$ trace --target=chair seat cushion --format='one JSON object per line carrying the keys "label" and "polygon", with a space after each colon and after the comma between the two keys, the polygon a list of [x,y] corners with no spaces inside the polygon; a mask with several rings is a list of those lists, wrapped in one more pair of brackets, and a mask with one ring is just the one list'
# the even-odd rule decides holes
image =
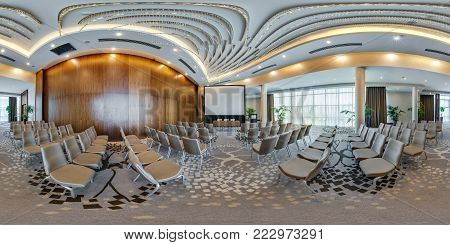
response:
{"label": "chair seat cushion", "polygon": [[349,137],[348,140],[350,142],[360,142],[364,141],[364,139],[360,137]]}
{"label": "chair seat cushion", "polygon": [[105,145],[107,144],[107,140],[101,139],[96,139],[91,143],[94,145]]}
{"label": "chair seat cushion", "polygon": [[323,151],[311,148],[307,148],[307,149],[301,151],[298,155],[299,157],[307,160],[310,161],[316,162],[322,157]]}
{"label": "chair seat cushion", "polygon": [[204,144],[200,143],[199,146],[200,146],[200,150],[202,153],[205,152],[207,147],[206,144]]}
{"label": "chair seat cushion", "polygon": [[30,146],[28,146],[23,148],[23,151],[30,154],[37,154],[41,153],[41,149],[40,146],[34,145]]}
{"label": "chair seat cushion", "polygon": [[363,142],[352,142],[350,143],[351,149],[357,149],[368,148],[370,147],[367,143]]}
{"label": "chair seat cushion", "polygon": [[436,137],[436,133],[427,133],[426,135],[426,139],[434,139]]}
{"label": "chair seat cushion", "polygon": [[261,143],[256,143],[258,144],[253,144],[252,147],[253,151],[257,152],[258,154],[261,146]]}
{"label": "chair seat cushion", "polygon": [[327,148],[328,144],[329,143],[319,142],[316,141],[310,145],[310,147],[316,149],[321,150],[325,150]]}
{"label": "chair seat cushion", "polygon": [[140,161],[143,165],[147,165],[155,162],[160,160],[162,157],[160,154],[155,151],[151,150],[139,154],[138,157]]}
{"label": "chair seat cushion", "polygon": [[131,146],[132,150],[137,154],[141,153],[142,152],[146,152],[149,147],[147,144],[134,144],[132,145]]}
{"label": "chair seat cushion", "polygon": [[358,149],[354,151],[353,152],[356,160],[363,160],[371,158],[375,158],[378,157],[378,154],[374,151],[371,149]]}
{"label": "chair seat cushion", "polygon": [[374,158],[370,159],[364,160],[359,163],[359,165],[364,174],[369,177],[375,177],[384,176],[389,173],[395,169],[395,166],[387,161],[381,158]]}
{"label": "chair seat cushion", "polygon": [[109,136],[107,135],[99,135],[95,138],[100,139],[108,140],[109,138]]}
{"label": "chair seat cushion", "polygon": [[179,174],[181,170],[181,166],[175,163],[170,160],[161,160],[147,166],[144,169],[154,177],[158,182],[173,178]]}
{"label": "chair seat cushion", "polygon": [[330,138],[334,136],[332,133],[324,133],[319,136],[321,137]]}
{"label": "chair seat cushion", "polygon": [[328,143],[330,140],[330,138],[321,136],[322,137],[318,137],[316,140],[316,141],[321,142],[323,142]]}
{"label": "chair seat cushion", "polygon": [[293,178],[306,179],[311,172],[314,168],[315,167],[315,163],[302,159],[292,159],[279,165],[279,168],[281,172],[288,176]]}
{"label": "chair seat cushion", "polygon": [[85,187],[92,179],[95,173],[95,171],[86,167],[70,164],[57,169],[50,173],[50,177],[57,183],[61,185],[70,187],[81,188]]}
{"label": "chair seat cushion", "polygon": [[89,146],[87,150],[86,151],[86,152],[91,153],[99,154],[104,155],[106,152],[106,146],[98,145],[92,145],[90,146]]}
{"label": "chair seat cushion", "polygon": [[129,139],[127,137],[127,139],[130,144],[131,145],[135,145],[142,144],[141,140],[133,138]]}
{"label": "chair seat cushion", "polygon": [[73,160],[72,162],[86,167],[98,169],[101,167],[101,156],[97,154],[89,153],[82,153],[74,159]]}
{"label": "chair seat cushion", "polygon": [[403,152],[408,155],[412,156],[416,156],[417,155],[422,154],[423,150],[423,148],[413,145],[407,145],[409,146],[405,146]]}
{"label": "chair seat cushion", "polygon": [[135,139],[139,140],[139,138],[135,135],[128,135],[124,137],[128,140],[134,140],[132,139],[137,140]]}

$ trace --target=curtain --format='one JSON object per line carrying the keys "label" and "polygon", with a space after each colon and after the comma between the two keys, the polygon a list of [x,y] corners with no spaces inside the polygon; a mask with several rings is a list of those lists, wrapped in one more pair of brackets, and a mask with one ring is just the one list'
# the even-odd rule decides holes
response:
{"label": "curtain", "polygon": [[267,97],[267,121],[274,121],[274,113],[273,109],[274,105],[274,95],[272,94],[268,94]]}
{"label": "curtain", "polygon": [[435,97],[435,121],[440,121],[440,94],[436,94]]}
{"label": "curtain", "polygon": [[370,127],[377,127],[381,123],[386,123],[387,119],[387,115],[386,94],[386,87],[366,87],[366,108],[368,107],[372,109],[372,113],[366,118],[366,124]]}
{"label": "curtain", "polygon": [[424,118],[419,118],[419,120],[435,121],[434,120],[434,96],[432,95],[421,95],[420,97],[420,101],[422,105],[423,103],[424,113]]}
{"label": "curtain", "polygon": [[11,122],[12,121],[17,121],[17,98],[15,97],[9,97],[9,104],[11,112],[9,115],[9,119],[7,119]]}

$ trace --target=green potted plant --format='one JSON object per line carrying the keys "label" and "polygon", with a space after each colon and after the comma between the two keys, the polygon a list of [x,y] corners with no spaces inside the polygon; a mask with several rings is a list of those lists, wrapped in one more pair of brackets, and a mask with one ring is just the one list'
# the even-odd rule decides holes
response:
{"label": "green potted plant", "polygon": [[286,117],[286,112],[290,111],[288,107],[284,105],[281,105],[283,106],[275,107],[273,108],[276,115],[277,119],[281,125],[282,122],[283,123]]}
{"label": "green potted plant", "polygon": [[6,108],[6,109],[8,116],[8,120],[11,121],[11,107],[8,105]]}
{"label": "green potted plant", "polygon": [[392,106],[390,105],[389,104],[387,113],[388,115],[394,123],[394,125],[396,124],[399,119],[400,115],[405,112],[402,110],[397,106]]}
{"label": "green potted plant", "polygon": [[419,122],[423,120],[425,120],[425,111],[423,102],[421,102],[419,103],[418,112],[418,120]]}
{"label": "green potted plant", "polygon": [[445,107],[441,106],[440,109],[441,114],[440,115],[440,120],[442,123],[444,114],[445,110]]}
{"label": "green potted plant", "polygon": [[27,105],[24,111],[22,117],[23,115],[23,120],[26,121],[28,121],[29,115],[33,113],[33,108],[31,106]]}
{"label": "green potted plant", "polygon": [[374,109],[366,105],[365,108],[365,120],[366,126],[368,126],[369,127],[371,123],[371,120],[372,114],[374,110]]}
{"label": "green potted plant", "polygon": [[356,119],[356,115],[355,112],[347,110],[344,110],[339,113],[347,115],[350,117],[347,119],[347,123],[351,123],[351,125],[353,125],[353,121]]}
{"label": "green potted plant", "polygon": [[247,107],[246,112],[248,119],[250,119],[251,115],[256,113],[256,109],[252,108],[248,108]]}

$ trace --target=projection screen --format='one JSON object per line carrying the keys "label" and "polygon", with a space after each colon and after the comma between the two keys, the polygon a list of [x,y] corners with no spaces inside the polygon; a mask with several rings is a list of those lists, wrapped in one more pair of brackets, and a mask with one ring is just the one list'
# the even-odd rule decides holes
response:
{"label": "projection screen", "polygon": [[213,116],[218,115],[225,116],[229,115],[230,116],[240,116],[245,115],[245,86],[212,86],[208,87],[205,87],[204,94],[205,116]]}

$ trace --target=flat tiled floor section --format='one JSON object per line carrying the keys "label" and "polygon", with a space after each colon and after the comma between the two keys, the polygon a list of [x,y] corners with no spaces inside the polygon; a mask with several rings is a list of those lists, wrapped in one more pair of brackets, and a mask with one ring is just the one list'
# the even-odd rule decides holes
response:
{"label": "flat tiled floor section", "polygon": [[[234,138],[235,132],[220,132],[219,140],[213,145],[212,156],[208,157],[200,170],[198,159],[188,158],[185,170],[188,177],[185,185],[180,181],[166,183],[158,192],[149,198],[145,195],[151,192],[153,186],[143,179],[133,182],[136,173],[126,168],[125,155],[118,144],[110,144],[103,169],[96,174],[95,181],[84,190],[79,190],[77,198],[71,198],[64,189],[50,182],[44,181],[45,173],[38,159],[26,164],[15,150],[9,139],[5,137],[6,124],[1,124],[0,129],[0,224],[7,224],[446,224],[450,223],[450,151],[449,147],[450,135],[447,128],[438,145],[430,144],[425,147],[429,158],[416,163],[411,159],[403,158],[404,176],[393,175],[382,179],[375,188],[370,180],[364,177],[352,160],[345,141],[335,143],[332,157],[325,170],[309,185],[319,193],[312,195],[301,182],[284,178],[277,184],[278,172],[277,163],[272,159],[267,159],[260,165],[250,157],[250,150]],[[281,151],[278,157],[281,163],[289,158],[285,151]],[[179,160],[179,154],[172,154],[172,160]],[[319,132],[321,128],[315,128],[313,137]],[[291,151],[297,153],[297,146],[292,146]],[[163,155],[168,152],[162,148]]]}

